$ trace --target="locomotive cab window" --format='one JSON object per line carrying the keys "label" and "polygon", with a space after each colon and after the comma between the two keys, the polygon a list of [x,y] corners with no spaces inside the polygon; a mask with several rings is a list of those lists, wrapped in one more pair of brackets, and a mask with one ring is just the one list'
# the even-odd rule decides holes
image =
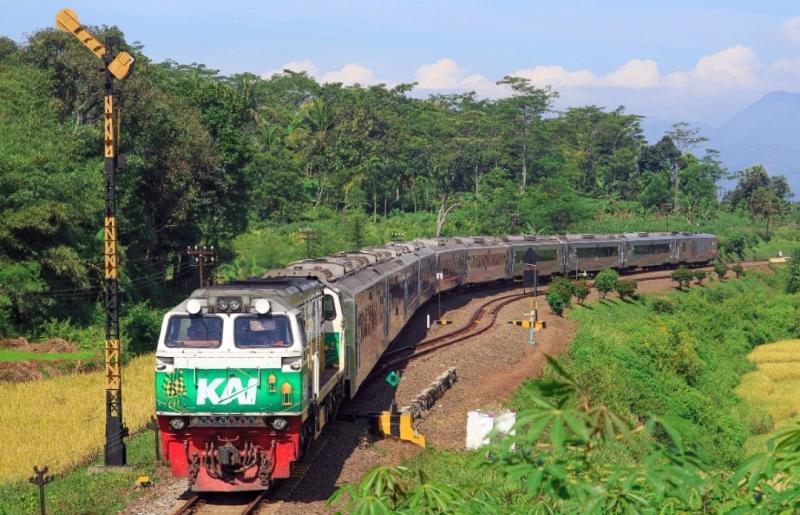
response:
{"label": "locomotive cab window", "polygon": [[330,321],[335,319],[337,315],[336,312],[334,300],[332,295],[328,294],[323,296],[322,307],[323,319],[326,321]]}
{"label": "locomotive cab window", "polygon": [[266,316],[241,316],[236,318],[234,322],[234,339],[236,347],[241,348],[284,348],[292,345],[292,339],[291,326],[287,317],[282,315]]}
{"label": "locomotive cab window", "polygon": [[217,348],[221,345],[222,325],[222,321],[219,317],[213,316],[187,316],[179,315],[170,317],[165,340],[166,347],[179,348]]}

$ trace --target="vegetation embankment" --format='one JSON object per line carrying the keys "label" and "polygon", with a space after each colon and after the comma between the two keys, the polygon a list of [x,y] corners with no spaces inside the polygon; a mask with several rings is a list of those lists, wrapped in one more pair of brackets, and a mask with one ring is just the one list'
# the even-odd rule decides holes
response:
{"label": "vegetation embankment", "polygon": [[735,394],[742,375],[754,369],[746,357],[757,346],[796,334],[797,298],[784,292],[785,273],[749,272],[744,278],[717,280],[666,294],[642,296],[623,302],[614,297],[570,310],[568,316],[579,322],[578,334],[560,364],[555,361],[545,379],[527,381],[514,395],[510,404],[519,410],[516,437],[506,438],[490,454],[432,451],[408,463],[409,468],[374,470],[357,485],[347,486],[335,502],[350,500],[347,509],[384,505],[394,509],[435,510],[445,502],[452,502],[455,510],[571,512],[647,511],[654,510],[697,511],[759,508],[768,513],[800,508],[800,489],[795,458],[800,451],[800,431],[781,438],[773,451],[746,456],[742,449],[747,438],[774,430],[764,403],[744,402]]}

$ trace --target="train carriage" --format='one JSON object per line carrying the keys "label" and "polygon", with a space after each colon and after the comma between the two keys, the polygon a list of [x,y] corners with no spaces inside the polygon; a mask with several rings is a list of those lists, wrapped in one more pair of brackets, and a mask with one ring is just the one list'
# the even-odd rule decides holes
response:
{"label": "train carriage", "polygon": [[482,237],[458,239],[466,248],[466,274],[464,280],[466,284],[477,284],[502,280],[507,278],[508,247],[504,241],[498,238]]}
{"label": "train carriage", "polygon": [[441,279],[437,279],[437,291],[447,291],[458,287],[465,284],[467,256],[466,248],[460,240],[455,238],[422,238],[424,239],[413,240],[431,249],[436,256],[437,274],[441,274]]}
{"label": "train carriage", "polygon": [[[504,238],[509,247],[510,256],[507,273],[509,278],[517,278],[522,277],[524,270],[528,269],[530,264],[535,264],[539,275],[544,276],[564,273],[565,245],[559,239],[547,236],[510,236]],[[527,263],[530,259],[534,263]]]}
{"label": "train carriage", "polygon": [[676,262],[691,265],[700,265],[710,263],[717,255],[717,241],[715,236],[710,234],[701,234],[684,232],[675,236],[677,249],[676,254]]}
{"label": "train carriage", "polygon": [[676,255],[677,247],[675,238],[672,233],[625,233],[626,245],[626,266],[630,268],[639,268],[643,269],[660,267],[674,263],[676,260]]}
{"label": "train carriage", "polygon": [[595,272],[610,268],[620,269],[625,267],[624,254],[625,238],[613,235],[568,235],[563,237],[566,247],[565,274],[576,274],[582,272]]}

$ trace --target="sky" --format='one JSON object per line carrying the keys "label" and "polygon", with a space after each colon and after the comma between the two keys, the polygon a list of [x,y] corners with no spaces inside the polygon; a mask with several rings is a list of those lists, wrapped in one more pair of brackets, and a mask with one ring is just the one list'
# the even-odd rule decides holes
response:
{"label": "sky", "polygon": [[365,84],[418,82],[414,95],[474,90],[481,96],[495,98],[509,93],[495,83],[506,75],[524,76],[540,87],[549,85],[561,94],[556,107],[592,104],[613,108],[623,104],[629,111],[656,119],[718,125],[771,90],[800,91],[800,0],[709,0],[459,1],[355,1],[135,0],[94,1],[0,0],[4,14],[0,19],[0,34],[19,41],[38,29],[53,26],[55,13],[64,6],[74,9],[84,25],[118,25],[129,40],[144,43],[144,52],[155,61],[171,59],[181,63],[202,63],[225,74],[249,72],[267,77],[285,68],[306,71],[321,81]]}

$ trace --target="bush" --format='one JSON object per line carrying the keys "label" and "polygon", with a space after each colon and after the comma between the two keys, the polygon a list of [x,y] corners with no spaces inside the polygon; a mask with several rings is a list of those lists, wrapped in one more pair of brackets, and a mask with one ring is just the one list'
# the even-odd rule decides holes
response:
{"label": "bush", "polygon": [[163,313],[150,307],[148,303],[145,302],[134,305],[128,312],[122,322],[122,332],[128,343],[127,349],[133,354],[137,355],[149,352],[154,352],[160,332],[161,321]]}
{"label": "bush", "polygon": [[579,304],[583,305],[590,292],[590,287],[588,282],[584,280],[577,280],[572,283],[573,293],[577,300]]}
{"label": "bush", "polygon": [[679,268],[672,272],[671,277],[672,280],[678,283],[678,288],[681,289],[688,288],[692,279],[695,277],[693,272],[688,269],[684,266],[679,267]]}
{"label": "bush", "polygon": [[732,270],[735,274],[737,278],[741,278],[745,275],[745,271],[743,267],[739,264],[737,262],[732,268]]}
{"label": "bush", "polygon": [[800,292],[800,247],[792,251],[789,263],[787,279],[786,280],[785,291],[788,293],[796,293]]}
{"label": "bush", "polygon": [[675,306],[673,302],[666,298],[660,297],[656,297],[652,299],[650,306],[653,311],[658,314],[670,314],[675,312]]}
{"label": "bush", "polygon": [[573,285],[570,281],[562,277],[555,277],[551,282],[548,288],[548,292],[557,292],[565,302],[567,307],[571,307],[571,299],[575,292]]}
{"label": "bush", "polygon": [[569,298],[565,297],[564,291],[554,290],[548,290],[545,298],[553,313],[562,317],[564,309],[569,306]]}
{"label": "bush", "polygon": [[620,298],[621,299],[625,300],[626,298],[634,296],[637,289],[638,285],[637,281],[633,279],[624,279],[617,282],[616,290]]}
{"label": "bush", "polygon": [[723,280],[728,269],[727,265],[723,263],[719,263],[714,266],[714,272],[717,276],[720,281],[722,281]]}
{"label": "bush", "polygon": [[696,270],[693,275],[696,282],[698,284],[702,285],[704,281],[707,277],[707,273],[704,271],[700,270]]}
{"label": "bush", "polygon": [[723,249],[728,253],[737,255],[741,258],[743,258],[747,243],[745,234],[736,231],[727,238],[722,245]]}
{"label": "bush", "polygon": [[595,280],[595,287],[598,291],[602,299],[605,299],[608,293],[616,289],[619,281],[619,275],[614,269],[607,269],[599,272]]}

